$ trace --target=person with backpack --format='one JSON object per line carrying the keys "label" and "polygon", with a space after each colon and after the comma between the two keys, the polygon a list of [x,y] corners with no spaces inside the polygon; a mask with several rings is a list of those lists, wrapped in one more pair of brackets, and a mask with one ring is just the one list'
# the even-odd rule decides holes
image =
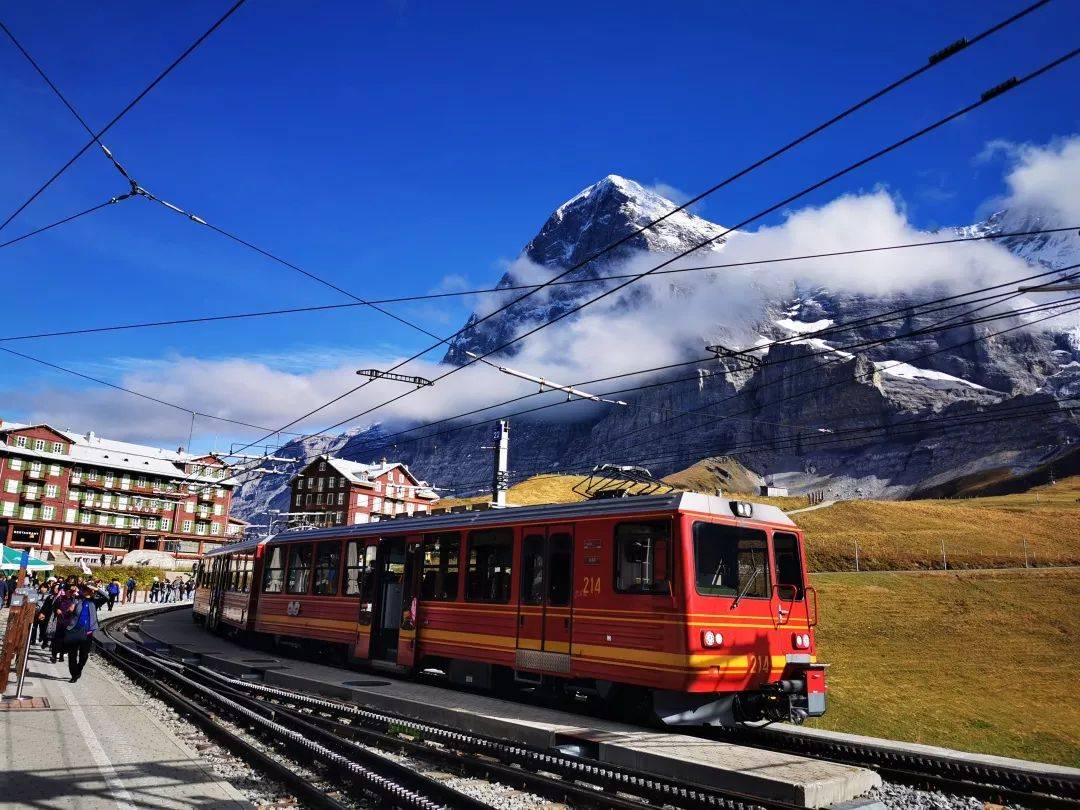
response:
{"label": "person with backpack", "polygon": [[120,593],[120,586],[117,579],[113,579],[106,588],[106,592],[108,596],[108,608],[110,613],[112,612],[116,601],[119,597]]}
{"label": "person with backpack", "polygon": [[129,576],[125,584],[125,594],[124,603],[134,603],[136,594],[137,583],[133,576]]}
{"label": "person with backpack", "polygon": [[109,601],[109,594],[86,583],[65,602],[57,630],[63,634],[63,644],[67,654],[71,683],[78,682],[91,651],[93,634],[98,628],[98,609]]}

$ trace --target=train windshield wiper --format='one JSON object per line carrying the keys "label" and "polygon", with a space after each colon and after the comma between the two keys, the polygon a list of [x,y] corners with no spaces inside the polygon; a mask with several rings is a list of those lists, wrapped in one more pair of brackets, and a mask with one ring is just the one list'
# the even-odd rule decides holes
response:
{"label": "train windshield wiper", "polygon": [[755,563],[755,567],[746,583],[731,605],[731,609],[735,609],[741,600],[748,592],[761,572],[761,570]]}

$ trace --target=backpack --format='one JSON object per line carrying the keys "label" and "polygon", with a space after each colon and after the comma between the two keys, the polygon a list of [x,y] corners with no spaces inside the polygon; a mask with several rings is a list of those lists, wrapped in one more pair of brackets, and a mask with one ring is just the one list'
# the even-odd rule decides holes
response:
{"label": "backpack", "polygon": [[74,624],[64,629],[63,640],[65,644],[78,644],[86,641],[92,631],[91,611],[93,606],[89,599],[80,599],[81,604],[78,613],[78,617]]}

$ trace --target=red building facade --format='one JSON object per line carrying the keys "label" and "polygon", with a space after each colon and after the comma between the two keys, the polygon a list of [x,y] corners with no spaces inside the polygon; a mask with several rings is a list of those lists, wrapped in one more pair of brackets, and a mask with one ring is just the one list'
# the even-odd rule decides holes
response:
{"label": "red building facade", "polygon": [[378,463],[367,464],[324,456],[308,464],[291,482],[290,523],[325,526],[375,522],[388,517],[429,511],[439,498],[426,482],[418,480],[403,463],[389,463],[384,459]]}
{"label": "red building facade", "polygon": [[167,551],[179,560],[195,560],[205,552],[222,544],[233,531],[229,518],[233,485],[222,460],[214,456],[193,456],[186,453],[103,439],[91,432],[84,435],[58,430],[46,424],[25,425],[0,422],[0,538],[8,547],[37,549],[56,559],[116,562],[131,550]]}

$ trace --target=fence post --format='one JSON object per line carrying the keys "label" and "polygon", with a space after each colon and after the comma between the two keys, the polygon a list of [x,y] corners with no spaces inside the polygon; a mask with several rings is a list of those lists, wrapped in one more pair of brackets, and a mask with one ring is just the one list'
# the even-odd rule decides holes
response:
{"label": "fence post", "polygon": [[1028,548],[1028,544],[1026,538],[1023,539],[1024,557],[1024,567],[1029,568]]}
{"label": "fence post", "polygon": [[859,561],[859,548],[857,539],[854,540],[855,556],[855,571],[859,572],[860,568]]}
{"label": "fence post", "polygon": [[944,538],[941,538],[941,546],[943,565],[943,570],[948,570],[947,559],[946,554],[945,543]]}

